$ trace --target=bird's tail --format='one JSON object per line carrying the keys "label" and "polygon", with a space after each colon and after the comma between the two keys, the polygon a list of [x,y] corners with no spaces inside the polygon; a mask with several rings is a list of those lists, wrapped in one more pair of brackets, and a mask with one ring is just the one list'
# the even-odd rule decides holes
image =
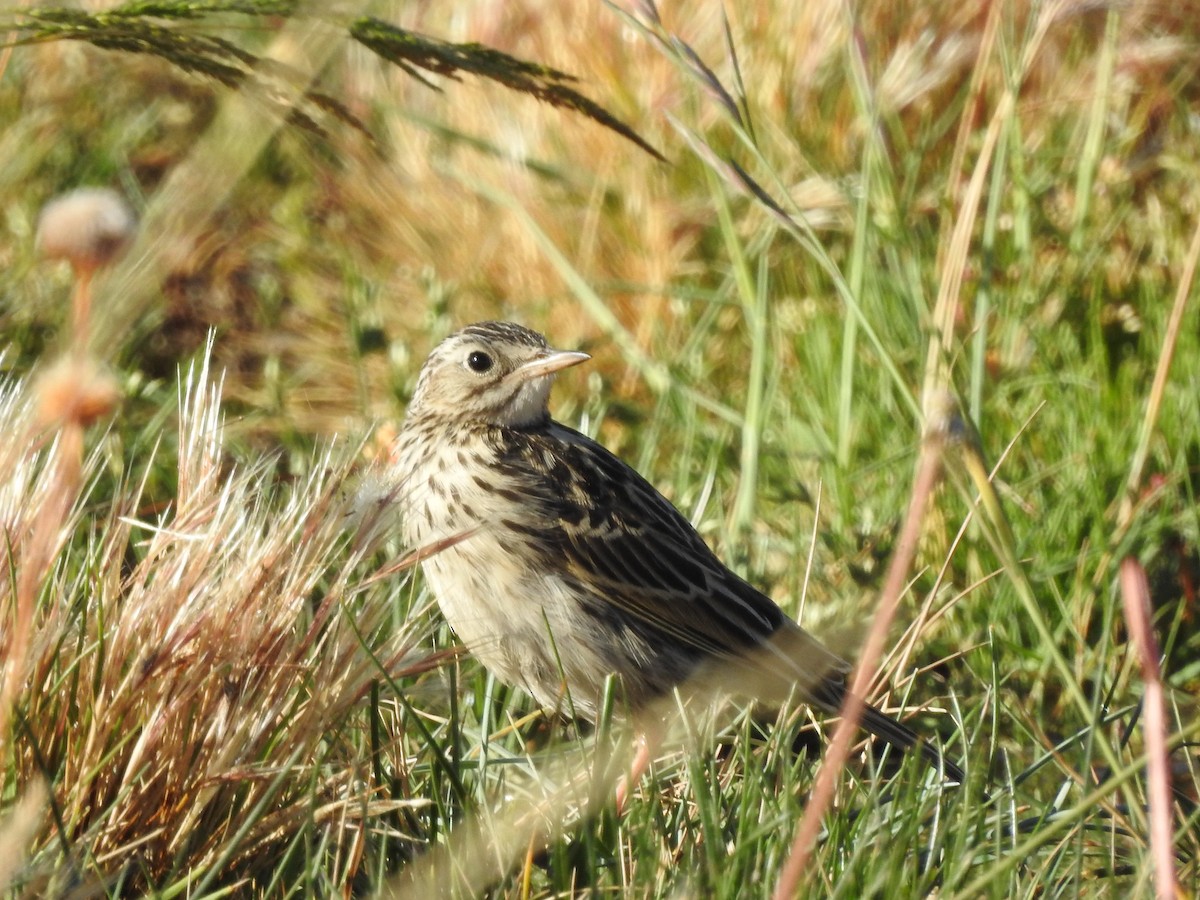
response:
{"label": "bird's tail", "polygon": [[[851,667],[846,662],[827,649],[805,630],[793,623],[789,623],[760,646],[751,651],[737,665],[736,684],[726,688],[774,705],[794,696],[829,713],[838,713],[848,691],[846,680]],[[860,726],[900,750],[918,750],[929,763],[949,780],[964,784],[965,774],[959,766],[945,757],[937,746],[925,740],[904,724],[869,704],[864,704]]]}
{"label": "bird's tail", "polygon": [[[965,784],[965,774],[961,767],[944,755],[938,746],[925,740],[907,726],[873,706],[865,703],[860,726],[900,750],[917,749],[933,768],[943,774],[947,780],[961,784]],[[846,693],[843,685],[842,694]]]}

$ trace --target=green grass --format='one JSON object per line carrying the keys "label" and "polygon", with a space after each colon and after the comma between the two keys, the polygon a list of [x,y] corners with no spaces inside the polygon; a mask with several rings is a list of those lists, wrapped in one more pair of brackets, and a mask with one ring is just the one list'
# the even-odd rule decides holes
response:
{"label": "green grass", "polygon": [[[457,326],[482,317],[514,318],[596,358],[559,379],[553,408],[632,462],[688,515],[721,556],[849,658],[868,630],[910,499],[929,397],[950,389],[977,430],[1000,505],[979,502],[969,445],[948,447],[874,699],[908,707],[913,727],[940,738],[970,774],[966,787],[942,788],[918,760],[857,754],[843,773],[801,886],[804,896],[984,897],[1152,895],[1141,667],[1127,636],[1117,570],[1131,556],[1147,569],[1168,703],[1175,874],[1185,891],[1200,890],[1197,753],[1200,408],[1200,331],[1187,304],[1157,416],[1143,425],[1190,248],[1200,199],[1200,156],[1194,126],[1196,24],[1171,14],[997,6],[994,21],[881,2],[858,7],[775,0],[761,13],[703,5],[679,20],[619,12],[371,9],[371,14],[456,42],[476,40],[580,76],[577,87],[669,157],[666,166],[602,125],[471,80],[434,92],[343,40],[340,20],[202,18],[190,23],[266,54],[304,45],[318,56],[317,90],[346,104],[376,139],[334,117],[320,136],[229,103],[230,91],[156,60],[63,41],[14,48],[0,79],[0,184],[6,237],[0,240],[0,421],[12,439],[0,451],[0,658],[21,668],[0,696],[0,885],[12,896],[424,896],[428,890],[509,896],[768,896],[777,886],[819,764],[793,746],[816,726],[798,709],[760,729],[744,711],[680,719],[652,771],[618,817],[610,788],[630,745],[619,698],[594,735],[537,716],[531,700],[461,656],[394,538],[363,544],[347,526],[345,501],[385,447],[428,349]],[[66,328],[72,273],[35,255],[36,215],[49,197],[83,183],[117,187],[143,215],[134,249],[96,282],[94,330],[74,340]],[[85,344],[123,388],[121,409],[86,429],[79,481],[70,478],[70,424],[46,424],[41,372]]]}

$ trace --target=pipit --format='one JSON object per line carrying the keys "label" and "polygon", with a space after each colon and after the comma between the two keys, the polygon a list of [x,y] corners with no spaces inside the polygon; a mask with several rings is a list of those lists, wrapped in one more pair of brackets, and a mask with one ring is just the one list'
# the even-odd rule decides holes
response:
{"label": "pipit", "polygon": [[[644,478],[597,442],[551,418],[547,400],[554,374],[589,359],[586,353],[551,349],[542,335],[513,323],[485,322],[464,327],[437,346],[423,367],[394,456],[405,535],[411,547],[448,544],[421,563],[446,620],[467,647],[499,680],[526,688],[541,704],[562,709],[566,697],[574,715],[594,720],[607,676],[618,675],[629,707],[635,712],[680,686],[715,686],[777,704],[792,694],[824,711],[835,712],[845,694],[848,665],[795,623],[771,599],[723,565],[683,515]],[[898,748],[917,747],[950,778],[962,782],[962,772],[907,727],[874,707],[866,706],[862,726]]]}

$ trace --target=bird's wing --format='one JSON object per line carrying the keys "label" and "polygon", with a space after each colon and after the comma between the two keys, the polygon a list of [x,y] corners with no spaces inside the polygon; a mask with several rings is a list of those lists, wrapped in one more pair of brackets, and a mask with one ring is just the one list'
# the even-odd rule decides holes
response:
{"label": "bird's wing", "polygon": [[[529,523],[527,533],[597,599],[630,618],[649,625],[715,663],[698,671],[700,682],[777,703],[792,695],[832,712],[839,708],[847,690],[848,664],[784,614],[775,603],[724,566],[675,507],[637,473],[597,443],[555,422],[548,430],[513,443],[513,469],[525,472],[528,499],[543,508],[536,524]],[[901,749],[919,745],[923,754],[950,777],[961,782],[963,771],[898,721],[869,705],[863,711],[862,726]]]}
{"label": "bird's wing", "polygon": [[796,627],[773,601],[725,567],[676,508],[630,467],[594,441],[557,424],[547,432],[521,442],[524,470],[535,473],[529,496],[544,509],[538,536],[546,552],[558,555],[558,564],[602,601],[707,656],[738,656],[767,643],[778,630]]}

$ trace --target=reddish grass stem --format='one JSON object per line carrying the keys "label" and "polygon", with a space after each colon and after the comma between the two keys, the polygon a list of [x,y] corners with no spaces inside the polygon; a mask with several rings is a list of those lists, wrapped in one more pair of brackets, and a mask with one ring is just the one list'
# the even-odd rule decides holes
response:
{"label": "reddish grass stem", "polygon": [[840,720],[820,770],[774,893],[776,900],[797,896],[803,874],[807,871],[822,819],[831,802],[837,781],[849,755],[863,710],[866,694],[873,680],[915,556],[929,499],[939,480],[947,417],[939,414],[923,443],[908,509],[893,557],[890,563],[875,615],[857,666],[851,688],[843,702]]}
{"label": "reddish grass stem", "polygon": [[1174,900],[1178,896],[1173,856],[1172,808],[1168,773],[1167,728],[1164,706],[1164,693],[1159,670],[1159,649],[1152,625],[1148,582],[1144,569],[1136,559],[1127,556],[1120,565],[1120,583],[1125,618],[1131,641],[1139,656],[1144,681],[1143,720],[1147,756],[1150,845],[1154,866],[1155,894],[1158,900]]}

